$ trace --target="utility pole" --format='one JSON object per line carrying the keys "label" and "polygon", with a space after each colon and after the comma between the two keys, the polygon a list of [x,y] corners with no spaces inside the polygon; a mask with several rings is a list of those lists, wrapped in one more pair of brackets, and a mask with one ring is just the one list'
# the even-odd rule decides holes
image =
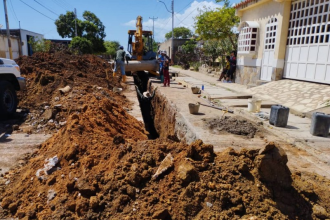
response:
{"label": "utility pole", "polygon": [[151,17],[148,18],[153,20],[153,42],[154,40],[154,32],[155,34],[154,29],[154,22],[157,18],[158,20],[158,17],[154,18],[156,17],[149,18]]}
{"label": "utility pole", "polygon": [[77,15],[76,8],[74,8],[75,18],[75,36],[77,36]]}
{"label": "utility pole", "polygon": [[172,0],[171,8],[171,12],[170,9],[169,11],[166,5],[163,1],[159,0],[157,1],[163,3],[166,8],[168,12],[172,14],[172,32],[171,47],[170,57],[172,57],[171,61],[173,65],[174,53],[174,0]]}
{"label": "utility pole", "polygon": [[10,59],[13,59],[12,50],[10,37],[9,24],[7,11],[7,7],[6,0],[4,0],[4,4],[5,16],[6,24],[7,34],[8,44]]}
{"label": "utility pole", "polygon": [[174,61],[174,0],[172,0],[172,34],[171,49],[171,62],[173,65]]}

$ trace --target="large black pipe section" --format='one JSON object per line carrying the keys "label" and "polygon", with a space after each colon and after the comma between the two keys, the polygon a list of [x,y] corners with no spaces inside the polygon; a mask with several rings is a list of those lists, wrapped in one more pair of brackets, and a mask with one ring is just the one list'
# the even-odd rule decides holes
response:
{"label": "large black pipe section", "polygon": [[[151,98],[147,99],[143,97],[140,96],[137,91],[137,97],[139,102],[142,115],[145,126],[145,128],[149,133],[148,138],[151,139],[155,139],[159,138],[159,134],[157,132],[155,128],[154,122],[155,112],[151,102]],[[142,94],[147,91],[148,87],[149,77],[144,71],[138,71],[133,76],[134,80],[134,84],[136,85],[140,92]]]}

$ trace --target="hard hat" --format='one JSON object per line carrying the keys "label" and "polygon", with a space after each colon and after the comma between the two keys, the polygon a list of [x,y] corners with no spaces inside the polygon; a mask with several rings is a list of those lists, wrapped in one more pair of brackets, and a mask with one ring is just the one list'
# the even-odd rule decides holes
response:
{"label": "hard hat", "polygon": [[124,49],[124,47],[122,46],[120,46],[119,49]]}

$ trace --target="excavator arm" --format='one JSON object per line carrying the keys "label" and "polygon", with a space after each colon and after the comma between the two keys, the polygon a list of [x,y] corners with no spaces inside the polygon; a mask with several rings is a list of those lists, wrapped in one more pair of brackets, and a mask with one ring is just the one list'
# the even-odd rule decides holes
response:
{"label": "excavator arm", "polygon": [[138,15],[136,25],[135,39],[135,43],[134,47],[137,56],[137,60],[139,61],[142,60],[143,54],[143,46],[144,48],[143,39],[142,21],[142,17]]}

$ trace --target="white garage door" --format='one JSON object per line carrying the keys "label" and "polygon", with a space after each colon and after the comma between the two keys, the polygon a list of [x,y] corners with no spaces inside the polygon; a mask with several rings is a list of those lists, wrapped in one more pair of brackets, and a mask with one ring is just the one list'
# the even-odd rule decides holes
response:
{"label": "white garage door", "polygon": [[330,84],[330,6],[330,0],[305,0],[303,1],[297,1],[292,3],[291,10],[287,44],[285,61],[284,77],[287,78]]}

